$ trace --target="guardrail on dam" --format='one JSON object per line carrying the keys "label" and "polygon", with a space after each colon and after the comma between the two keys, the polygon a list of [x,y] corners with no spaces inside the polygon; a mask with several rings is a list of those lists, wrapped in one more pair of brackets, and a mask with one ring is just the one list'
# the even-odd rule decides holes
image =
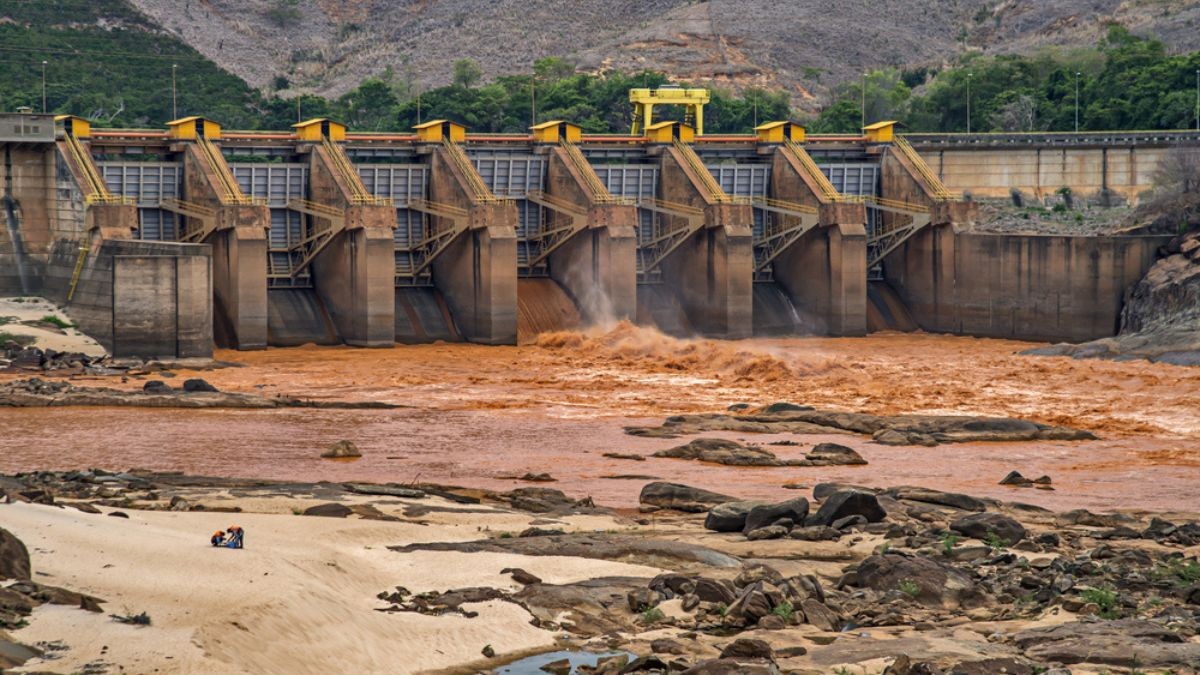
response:
{"label": "guardrail on dam", "polygon": [[[40,293],[64,303],[84,328],[118,353],[160,356],[210,354],[212,344],[242,349],[307,343],[377,346],[443,339],[508,345],[533,332],[603,319],[630,318],[675,334],[731,338],[794,334],[863,335],[868,329],[868,283],[888,283],[923,329],[1029,339],[1089,339],[1114,333],[1123,290],[1144,274],[1162,237],[1044,237],[972,233],[974,204],[960,195],[1008,197],[1011,188],[1037,195],[1063,186],[1133,196],[1145,187],[1155,154],[1172,145],[1197,143],[1197,135],[1048,138],[894,136],[891,124],[872,125],[863,136],[813,137],[786,121],[761,126],[755,135],[695,136],[689,126],[673,122],[654,123],[640,136],[582,135],[576,125],[558,121],[538,125],[531,135],[467,135],[461,125],[437,119],[410,134],[357,134],[325,118],[298,124],[289,132],[232,132],[203,117],[176,120],[165,130],[98,130],[76,117],[0,115],[7,227],[0,232],[0,294]],[[1091,162],[1094,153],[1101,168],[1052,173],[1053,163]],[[1030,152],[1037,171],[1024,169]],[[988,173],[961,167],[992,166]]]}

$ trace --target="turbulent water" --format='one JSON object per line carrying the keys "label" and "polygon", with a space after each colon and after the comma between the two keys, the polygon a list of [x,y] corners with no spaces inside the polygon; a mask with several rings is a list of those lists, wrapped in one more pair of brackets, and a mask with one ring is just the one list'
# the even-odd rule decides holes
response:
{"label": "turbulent water", "polygon": [[[314,346],[217,355],[246,365],[199,374],[222,389],[340,400],[379,400],[409,406],[398,410],[212,411],[85,409],[0,410],[0,471],[97,466],[308,480],[432,481],[504,489],[523,485],[514,478],[528,472],[550,472],[569,495],[592,494],[599,503],[629,507],[650,477],[688,483],[751,498],[793,496],[782,484],[835,480],[873,485],[915,484],[1013,498],[1059,508],[1171,508],[1192,499],[1195,472],[1200,466],[1200,370],[1163,365],[1017,356],[1028,343],[918,334],[878,334],[856,339],[786,338],[732,342],[676,339],[625,322],[607,331],[546,333],[521,348],[439,343],[370,350]],[[879,446],[860,436],[799,436],[799,446],[770,446],[781,458],[800,457],[814,443],[829,440],[851,445],[871,463],[862,467],[808,468],[736,468],[667,459],[638,462],[602,457],[608,451],[648,454],[679,442],[624,435],[625,425],[656,423],[671,413],[721,411],[734,402],[763,403],[779,400],[874,413],[954,413],[1016,416],[1093,430],[1101,441],[947,445],[935,448]],[[1050,474],[1057,491],[1014,491],[995,484],[1013,468],[1027,475]],[[342,438],[353,440],[366,455],[355,462],[333,462],[317,457],[326,446]],[[138,379],[124,384],[107,379],[77,384],[140,387]],[[717,434],[762,443],[792,438]],[[174,382],[196,374],[181,371]]]}

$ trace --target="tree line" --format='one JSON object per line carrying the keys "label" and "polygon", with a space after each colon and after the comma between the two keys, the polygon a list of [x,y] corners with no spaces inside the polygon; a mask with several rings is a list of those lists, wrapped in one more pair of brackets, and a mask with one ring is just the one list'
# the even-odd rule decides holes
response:
{"label": "tree line", "polygon": [[[272,93],[259,92],[176,39],[153,30],[143,17],[119,0],[89,0],[76,6],[71,24],[59,23],[60,2],[18,2],[4,12],[11,21],[0,24],[0,56],[8,76],[0,79],[0,109],[42,108],[42,69],[48,110],[83,115],[101,126],[159,128],[174,115],[200,114],[236,129],[284,129],[301,118],[331,117],[361,131],[406,131],[419,122],[442,117],[461,122],[475,132],[522,133],[537,120],[568,119],[592,133],[626,133],[632,114],[628,89],[666,85],[668,76],[659,72],[579,74],[567,59],[540,58],[528,74],[501,76],[485,83],[480,65],[468,59],[455,62],[451,84],[422,91],[411,68],[399,73],[389,68],[337,98],[280,96],[291,84],[278,77]],[[1065,131],[1080,130],[1178,129],[1196,127],[1200,53],[1171,55],[1158,40],[1140,38],[1115,25],[1098,47],[1067,50],[1049,48],[1033,55],[972,55],[946,69],[877,69],[835,88],[831,100],[818,115],[801,115],[790,107],[788,92],[751,88],[735,93],[715,88],[705,112],[706,133],[747,133],[764,120],[798,119],[816,133],[853,133],[866,121],[897,120],[916,132],[994,131]],[[682,111],[665,107],[661,119],[679,119]],[[107,18],[108,28],[94,25],[99,18]]]}

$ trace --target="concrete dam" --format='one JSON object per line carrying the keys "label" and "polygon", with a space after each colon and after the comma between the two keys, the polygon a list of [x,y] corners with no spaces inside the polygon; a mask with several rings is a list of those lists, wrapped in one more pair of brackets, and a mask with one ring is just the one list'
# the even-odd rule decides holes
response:
{"label": "concrete dam", "polygon": [[544,331],[628,318],[669,333],[723,338],[807,334],[853,336],[888,327],[1034,340],[1081,341],[1114,334],[1125,289],[1144,275],[1165,237],[1006,235],[972,232],[977,198],[1007,198],[1013,189],[1036,199],[1065,186],[1077,193],[1134,202],[1145,191],[1165,147],[1200,144],[1198,133],[1080,135],[896,135],[892,123],[871,124],[862,135],[813,137],[789,121],[763,124],[751,135],[699,135],[685,122],[658,122],[633,135],[584,135],[570,122],[546,122],[518,135],[473,134],[450,120],[429,121],[408,134],[355,133],[333,120],[313,119],[284,132],[236,132],[195,116],[156,130],[94,129],[82,118],[21,113],[0,116],[6,227],[0,230],[0,295],[42,295],[64,305],[81,327],[117,356],[208,356],[214,345],[245,350],[312,343],[375,347],[440,340],[512,345]]}

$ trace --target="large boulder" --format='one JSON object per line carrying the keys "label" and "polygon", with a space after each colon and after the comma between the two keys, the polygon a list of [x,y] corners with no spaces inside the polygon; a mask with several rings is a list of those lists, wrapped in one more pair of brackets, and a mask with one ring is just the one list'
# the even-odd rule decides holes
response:
{"label": "large boulder", "polygon": [[783,518],[789,519],[794,523],[803,524],[809,513],[809,504],[806,498],[798,497],[774,504],[754,506],[747,514],[742,531],[746,533],[767,526]]}
{"label": "large boulder", "polygon": [[715,438],[698,438],[685,445],[675,447],[653,453],[653,457],[686,459],[702,461],[734,466],[778,466],[783,463],[771,452],[758,447],[746,446],[734,441]]}
{"label": "large boulder", "polygon": [[321,454],[321,458],[357,458],[362,456],[361,452],[353,442],[346,440],[340,440],[329,447],[326,451]]}
{"label": "large boulder", "polygon": [[348,505],[336,503],[325,503],[312,506],[304,510],[302,515],[309,516],[345,518],[354,512]]}
{"label": "large boulder", "polygon": [[1054,626],[1031,628],[1017,633],[1014,637],[1015,644],[1030,658],[1039,662],[1056,662],[1066,664],[1088,663],[1131,668],[1152,669],[1193,668],[1200,663],[1200,644],[1187,642],[1176,632],[1151,621],[1135,619],[1092,622],[1072,622]]}
{"label": "large boulder", "polygon": [[751,501],[736,501],[716,505],[710,509],[704,523],[704,527],[709,530],[719,532],[742,532],[748,515],[754,507],[763,506],[763,502]]}
{"label": "large boulder", "polygon": [[713,505],[736,501],[739,501],[733,497],[681,484],[665,482],[653,482],[645,485],[639,495],[639,502],[642,504],[692,513],[700,513],[708,511]]}
{"label": "large boulder", "polygon": [[870,493],[856,490],[844,490],[833,493],[826,498],[814,516],[805,523],[809,525],[820,525],[829,526],[835,521],[852,515],[861,515],[869,522],[878,522],[883,520],[886,514],[875,495]]}
{"label": "large boulder", "polygon": [[724,647],[721,652],[720,657],[725,658],[741,659],[748,658],[753,659],[774,660],[774,654],[770,644],[763,640],[751,638],[738,638]]}
{"label": "large boulder", "polygon": [[976,513],[956,519],[950,523],[950,529],[965,536],[982,540],[986,540],[993,537],[998,538],[1004,545],[1012,546],[1026,537],[1026,529],[1017,521],[1004,515],[995,513]]}
{"label": "large boulder", "polygon": [[0,528],[0,579],[12,579],[26,581],[31,580],[31,566],[28,550],[21,540],[7,530]]}
{"label": "large boulder", "polygon": [[197,378],[185,380],[183,386],[183,390],[188,393],[217,393],[218,389],[203,379]]}
{"label": "large boulder", "polygon": [[861,455],[851,448],[839,444],[827,442],[816,445],[813,450],[805,455],[806,464],[814,466],[866,465],[868,463]]}
{"label": "large boulder", "polygon": [[986,502],[978,498],[959,493],[950,493],[921,487],[902,486],[887,489],[884,493],[898,500],[913,501],[950,507],[968,511],[977,512],[985,511],[987,506]]}
{"label": "large boulder", "polygon": [[860,562],[855,574],[855,585],[882,592],[903,591],[917,601],[925,605],[951,607],[968,604],[977,599],[975,586],[970,576],[959,570],[942,564],[925,556],[905,556],[896,554],[873,555]]}

